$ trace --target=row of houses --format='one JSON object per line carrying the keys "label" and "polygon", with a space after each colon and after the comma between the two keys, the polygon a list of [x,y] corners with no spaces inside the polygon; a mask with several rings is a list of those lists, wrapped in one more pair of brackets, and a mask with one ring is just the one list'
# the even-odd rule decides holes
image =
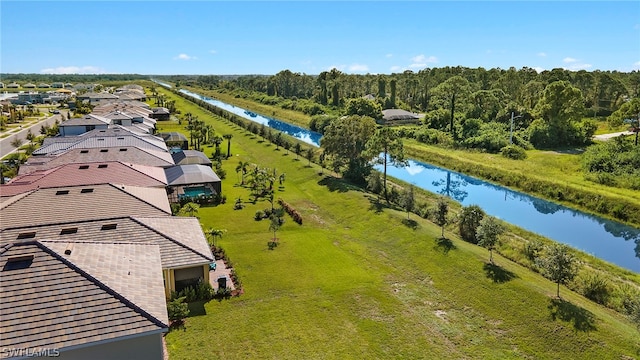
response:
{"label": "row of houses", "polygon": [[130,124],[113,123],[115,108],[128,118],[139,110],[134,100],[119,99],[91,116],[106,124],[76,135],[72,123],[65,124],[59,137],[47,139],[19,170],[19,175],[0,187],[0,347],[3,357],[22,358],[54,355],[66,359],[163,359],[162,336],[170,327],[165,302],[172,292],[209,281],[209,265],[214,259],[198,218],[172,216],[171,203],[180,201],[180,195],[193,194],[195,189],[221,194],[220,180],[211,168],[211,162],[201,153],[170,146],[161,138]]}

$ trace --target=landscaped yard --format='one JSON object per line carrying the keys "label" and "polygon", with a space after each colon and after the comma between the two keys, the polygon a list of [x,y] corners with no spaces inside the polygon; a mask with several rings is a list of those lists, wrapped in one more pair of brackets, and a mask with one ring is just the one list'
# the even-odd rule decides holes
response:
{"label": "landscaped yard", "polygon": [[[204,305],[204,311],[186,320],[186,330],[172,331],[166,336],[170,359],[239,358],[340,358],[454,358],[619,359],[640,357],[640,337],[637,329],[620,315],[562,288],[563,301],[555,299],[555,285],[541,276],[494,254],[496,266],[488,265],[488,250],[462,241],[452,232],[446,232],[447,240],[438,240],[441,228],[412,214],[410,222],[403,221],[407,216],[404,211],[375,207],[375,197],[325,174],[316,165],[308,166],[306,161],[264,142],[242,130],[207,116],[203,111],[179,99],[176,106],[184,113],[190,112],[211,123],[219,134],[232,134],[232,158],[223,163],[228,176],[221,185],[228,203],[215,207],[201,208],[199,214],[203,227],[229,230],[218,242],[226,251],[243,285],[244,295],[220,302],[212,301]],[[284,199],[302,214],[303,225],[295,224],[289,216],[277,235],[281,243],[273,250],[268,250],[267,243],[272,236],[267,220],[254,221],[254,213],[271,206],[265,199],[252,204],[249,189],[239,186],[240,179],[235,169],[240,159],[286,173],[285,187],[274,196]],[[246,203],[243,210],[232,210],[238,196]],[[174,127],[160,123],[163,132]],[[213,148],[204,150],[209,156]]]}

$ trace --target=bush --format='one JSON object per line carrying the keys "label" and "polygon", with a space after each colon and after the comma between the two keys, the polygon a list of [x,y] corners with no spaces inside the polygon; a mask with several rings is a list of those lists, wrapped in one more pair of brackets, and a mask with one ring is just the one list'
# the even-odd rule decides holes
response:
{"label": "bush", "polygon": [[167,304],[167,309],[168,317],[171,322],[180,322],[189,315],[189,309],[184,297],[180,297],[170,300]]}
{"label": "bush", "polygon": [[259,221],[265,218],[265,213],[263,211],[259,210],[257,210],[254,216],[254,220]]}
{"label": "bush", "polygon": [[526,159],[527,155],[525,150],[522,148],[518,146],[514,145],[508,145],[500,149],[500,152],[502,156],[508,158],[516,160],[522,160]]}
{"label": "bush", "polygon": [[606,305],[609,298],[611,290],[607,280],[599,274],[595,273],[596,274],[587,274],[580,277],[579,282],[579,292],[586,297],[602,305]]}
{"label": "bush", "polygon": [[535,240],[533,241],[528,241],[524,246],[523,250],[523,254],[530,260],[534,262],[537,259],[544,248],[544,245],[539,241]]}
{"label": "bush", "polygon": [[302,217],[292,206],[281,199],[277,199],[280,206],[291,216],[294,221],[295,222],[301,225],[302,225]]}

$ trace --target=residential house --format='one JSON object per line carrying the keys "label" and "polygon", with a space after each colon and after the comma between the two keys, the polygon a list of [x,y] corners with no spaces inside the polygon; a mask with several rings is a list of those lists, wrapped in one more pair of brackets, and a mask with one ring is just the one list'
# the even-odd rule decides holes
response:
{"label": "residential house", "polygon": [[55,356],[65,359],[162,359],[164,355],[162,343],[162,334],[167,332],[169,324],[165,302],[161,263],[160,246],[148,243],[96,243],[88,240],[75,242],[50,240],[46,239],[34,240],[29,233],[18,233],[12,241],[4,241],[0,247],[0,346],[5,356],[7,349],[22,351],[12,354],[17,358],[32,358],[35,352],[43,357]]}
{"label": "residential house", "polygon": [[191,217],[158,216],[148,217],[126,216],[74,222],[58,222],[36,226],[30,226],[11,228],[0,231],[0,245],[22,240],[37,241],[57,242],[63,244],[71,243],[76,244],[86,242],[108,245],[113,244],[151,244],[159,247],[161,267],[151,270],[163,275],[164,283],[164,290],[162,298],[169,298],[172,292],[181,290],[188,286],[195,286],[200,282],[209,283],[209,264],[215,260],[197,218]]}
{"label": "residential house", "polygon": [[110,218],[121,216],[168,216],[172,214],[165,189],[132,186],[115,184],[100,184],[98,185],[70,186],[51,188],[38,189],[10,197],[0,199],[0,229],[43,225],[62,221],[73,222]]}
{"label": "residential house", "polygon": [[413,113],[405,110],[399,109],[387,109],[382,111],[383,115],[383,120],[382,118],[383,123],[387,123],[391,122],[396,123],[412,123],[419,122],[420,117],[417,113]]}
{"label": "residential house", "polygon": [[20,88],[20,85],[14,82],[13,82],[9,84],[8,83],[7,88]]}
{"label": "residential house", "polygon": [[66,164],[89,163],[111,161],[117,160],[127,164],[136,164],[163,168],[175,166],[172,156],[169,152],[152,150],[150,149],[131,146],[122,146],[124,147],[112,148],[73,149],[58,153],[57,155],[35,156],[28,158],[26,163],[20,166],[19,171],[19,175],[28,174],[37,171],[47,170],[62,165]]}
{"label": "residential house", "polygon": [[168,185],[163,168],[132,164],[115,161],[108,162],[78,163],[65,164],[49,169],[32,172],[28,174],[18,175],[6,184],[0,186],[0,197],[9,197],[39,189],[67,186],[74,186],[104,184],[114,183],[134,186],[159,188],[163,189]]}
{"label": "residential house", "polygon": [[73,118],[65,121],[59,124],[59,132],[60,136],[64,137],[80,135],[95,129],[107,129],[110,123],[110,119],[97,115],[92,114],[88,114],[80,118]]}
{"label": "residential house", "polygon": [[162,107],[155,107],[157,108],[153,108],[153,112],[151,115],[151,117],[159,121],[170,120],[170,115],[171,115],[170,111],[166,108]]}
{"label": "residential house", "polygon": [[37,87],[35,84],[31,83],[27,83],[23,85],[23,88],[34,89]]}

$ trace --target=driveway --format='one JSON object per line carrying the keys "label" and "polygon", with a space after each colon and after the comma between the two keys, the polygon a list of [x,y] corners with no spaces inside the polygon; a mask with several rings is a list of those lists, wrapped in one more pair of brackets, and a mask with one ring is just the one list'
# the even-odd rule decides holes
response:
{"label": "driveway", "polygon": [[14,133],[9,136],[0,139],[0,158],[4,157],[12,153],[17,150],[11,143],[14,139],[18,138],[23,140],[23,144],[27,141],[26,137],[29,130],[35,135],[40,135],[40,130],[41,126],[45,125],[53,126],[57,120],[62,121],[62,115],[58,114],[47,118],[39,122],[23,128],[21,131]]}
{"label": "driveway", "polygon": [[592,139],[599,141],[606,141],[612,138],[617,137],[621,135],[628,136],[633,135],[634,133],[630,131],[623,131],[625,132],[620,132],[605,134],[595,135]]}

